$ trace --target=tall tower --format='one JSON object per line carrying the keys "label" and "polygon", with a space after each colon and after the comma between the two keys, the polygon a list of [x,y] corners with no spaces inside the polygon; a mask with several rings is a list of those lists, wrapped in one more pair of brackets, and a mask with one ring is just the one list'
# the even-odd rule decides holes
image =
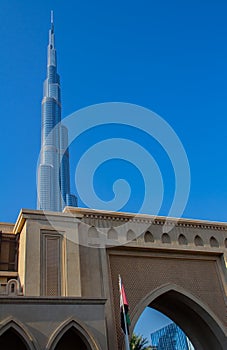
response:
{"label": "tall tower", "polygon": [[38,194],[37,207],[38,209],[55,211],[62,211],[66,205],[75,206],[77,205],[76,197],[70,193],[69,151],[68,150],[68,131],[66,127],[61,124],[61,103],[60,82],[60,78],[57,72],[57,61],[55,45],[53,13],[51,10],[51,27],[49,31],[49,41],[47,51],[47,76],[44,82],[42,105],[42,118],[40,162],[38,172]]}

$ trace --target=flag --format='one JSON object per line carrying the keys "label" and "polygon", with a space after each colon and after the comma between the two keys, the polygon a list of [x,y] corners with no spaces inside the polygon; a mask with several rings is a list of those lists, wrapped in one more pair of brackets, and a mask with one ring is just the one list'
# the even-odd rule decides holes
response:
{"label": "flag", "polygon": [[[120,314],[121,320],[121,327],[124,333],[126,334],[126,328],[127,326],[127,334],[129,334],[130,319],[129,316],[129,307],[125,291],[124,286],[121,282],[121,280],[119,276],[120,296],[120,308],[121,316]],[[126,327],[125,326],[126,323]]]}

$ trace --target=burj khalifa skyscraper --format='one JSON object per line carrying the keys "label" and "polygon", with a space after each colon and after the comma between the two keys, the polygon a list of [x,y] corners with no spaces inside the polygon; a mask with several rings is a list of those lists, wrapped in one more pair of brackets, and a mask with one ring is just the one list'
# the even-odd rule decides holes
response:
{"label": "burj khalifa skyscraper", "polygon": [[73,206],[77,206],[77,201],[75,196],[70,193],[69,151],[68,148],[68,131],[66,127],[61,124],[61,101],[60,78],[57,72],[57,59],[56,55],[54,29],[53,12],[51,12],[51,27],[49,31],[49,40],[47,52],[47,76],[44,82],[42,105],[41,149],[38,171],[38,190],[37,209],[56,211],[62,211],[66,205]]}

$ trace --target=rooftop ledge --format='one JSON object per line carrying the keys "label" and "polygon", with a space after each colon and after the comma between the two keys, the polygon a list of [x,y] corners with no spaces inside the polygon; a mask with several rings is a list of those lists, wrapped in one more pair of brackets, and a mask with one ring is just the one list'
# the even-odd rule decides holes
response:
{"label": "rooftop ledge", "polygon": [[[38,220],[46,216],[47,217],[57,221],[62,220],[71,221],[72,219],[77,222],[85,217],[100,218],[104,219],[121,220],[143,222],[153,222],[157,224],[164,224],[185,226],[190,227],[201,227],[206,228],[227,230],[227,222],[222,222],[206,220],[193,219],[183,218],[179,218],[160,216],[155,216],[146,214],[142,214],[123,212],[117,212],[104,210],[100,210],[87,208],[71,207],[68,206],[64,208],[63,212],[58,212],[38,210],[28,209],[21,209],[18,217],[13,229],[13,233],[20,232],[23,226],[26,219]],[[1,222],[0,225],[1,228]]]}

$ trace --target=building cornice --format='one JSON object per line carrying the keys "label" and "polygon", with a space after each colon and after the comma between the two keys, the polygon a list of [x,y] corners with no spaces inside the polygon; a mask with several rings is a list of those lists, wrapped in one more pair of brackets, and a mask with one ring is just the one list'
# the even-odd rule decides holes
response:
{"label": "building cornice", "polygon": [[83,217],[83,215],[79,213],[73,215],[69,213],[56,212],[50,211],[41,210],[21,209],[21,210],[18,217],[14,227],[14,233],[20,233],[27,219],[34,220],[45,220],[53,222],[56,221],[61,221],[61,222],[65,220],[70,221],[74,220],[76,222]]}
{"label": "building cornice", "polygon": [[21,209],[13,229],[13,233],[20,233],[27,219],[38,220],[45,219],[54,221],[75,220],[75,222],[82,221],[87,219],[108,220],[119,222],[129,222],[157,225],[163,225],[197,229],[207,229],[223,231],[227,231],[227,222],[221,222],[196,219],[178,218],[159,216],[154,216],[145,214],[141,214],[120,212],[116,212],[92,209],[87,208],[69,207],[65,207],[63,212],[57,212],[38,210],[25,209]]}
{"label": "building cornice", "polygon": [[82,214],[84,218],[100,219],[105,220],[111,220],[115,221],[143,223],[149,224],[174,226],[192,228],[219,230],[227,231],[227,223],[223,222],[210,221],[194,219],[180,218],[146,215],[148,214],[141,214],[120,212],[104,211],[86,208],[78,208],[66,207],[64,210],[65,213],[78,214]]}
{"label": "building cornice", "polygon": [[0,303],[9,304],[40,304],[38,305],[46,304],[50,305],[51,304],[64,304],[85,305],[105,305],[106,301],[106,299],[102,298],[91,298],[69,297],[41,297],[43,296],[34,297],[14,296],[15,297],[4,296],[0,296]]}

